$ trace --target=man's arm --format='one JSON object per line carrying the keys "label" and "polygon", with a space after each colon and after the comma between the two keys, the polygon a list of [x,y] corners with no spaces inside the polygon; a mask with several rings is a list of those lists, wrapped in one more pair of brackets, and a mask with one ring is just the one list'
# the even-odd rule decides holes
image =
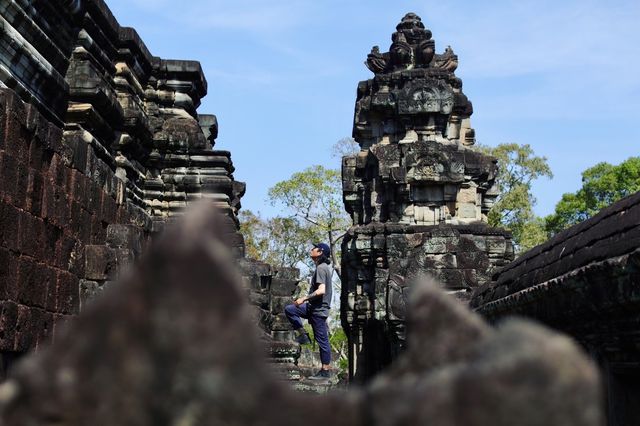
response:
{"label": "man's arm", "polygon": [[318,284],[318,288],[316,290],[305,297],[298,298],[295,302],[296,305],[300,305],[314,298],[323,296],[326,292],[326,288],[325,284]]}
{"label": "man's arm", "polygon": [[307,301],[317,297],[319,297],[325,294],[326,290],[326,288],[325,284],[321,283],[320,282],[317,289],[306,297]]}

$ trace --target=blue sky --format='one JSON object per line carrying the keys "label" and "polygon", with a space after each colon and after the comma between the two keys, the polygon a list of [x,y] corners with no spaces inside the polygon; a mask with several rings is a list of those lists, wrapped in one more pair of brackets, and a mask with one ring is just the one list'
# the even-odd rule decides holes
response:
{"label": "blue sky", "polygon": [[450,44],[459,57],[457,75],[463,79],[465,93],[474,104],[473,126],[479,143],[493,145],[506,142],[529,143],[537,154],[546,156],[555,175],[554,180],[541,180],[534,185],[538,215],[549,214],[563,193],[579,189],[581,171],[603,160],[615,164],[640,153],[637,147],[640,142],[640,77],[640,36],[637,27],[640,17],[639,0],[495,1],[327,0],[106,0],[120,24],[135,27],[154,55],[170,58],[200,60],[209,82],[209,92],[198,112],[217,114],[221,128],[216,148],[230,150],[236,169],[235,178],[248,183],[242,207],[270,215],[279,213],[266,202],[268,188],[314,163],[339,168],[339,159],[331,158],[331,146],[339,139],[350,136],[357,83],[372,76],[363,63],[373,44],[387,51],[395,26],[406,12],[416,12],[433,34],[439,54]]}

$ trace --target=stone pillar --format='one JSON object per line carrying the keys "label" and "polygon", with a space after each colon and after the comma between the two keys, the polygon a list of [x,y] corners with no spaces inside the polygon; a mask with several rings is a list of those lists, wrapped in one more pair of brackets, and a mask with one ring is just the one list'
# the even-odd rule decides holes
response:
{"label": "stone pillar", "polygon": [[382,53],[374,46],[365,63],[376,76],[358,84],[353,133],[362,150],[356,155],[343,158],[343,188],[345,207],[352,217],[353,225],[344,239],[342,247],[342,322],[350,340],[350,368],[352,376],[365,380],[390,363],[405,346],[406,299],[414,279],[421,274],[431,274],[453,295],[464,302],[469,300],[472,290],[488,282],[493,271],[513,258],[513,250],[509,233],[486,225],[486,215],[496,196],[492,190],[497,172],[496,160],[472,148],[476,138],[469,119],[473,111],[471,103],[462,91],[462,81],[453,73],[457,67],[457,57],[449,46],[443,54],[434,54],[434,42],[418,16],[408,13],[397,27],[389,53]]}

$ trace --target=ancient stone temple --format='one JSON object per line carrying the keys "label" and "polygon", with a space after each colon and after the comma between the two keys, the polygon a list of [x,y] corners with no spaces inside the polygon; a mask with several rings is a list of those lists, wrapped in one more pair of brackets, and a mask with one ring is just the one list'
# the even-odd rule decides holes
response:
{"label": "ancient stone temple", "polygon": [[[228,151],[213,149],[218,130],[216,116],[196,113],[202,97],[206,95],[208,85],[199,62],[162,59],[151,54],[134,29],[120,26],[103,0],[35,0],[0,2],[0,227],[2,234],[0,245],[0,379],[16,357],[53,339],[61,323],[77,313],[91,299],[118,278],[124,268],[141,255],[150,236],[155,235],[193,202],[208,199],[217,210],[225,212],[222,223],[225,239],[242,268],[249,297],[253,301],[257,320],[269,336],[273,323],[271,281],[278,273],[269,266],[244,259],[244,242],[238,230],[237,214],[246,185],[233,179],[234,168]],[[294,343],[282,342],[273,356],[288,365],[300,350]],[[281,271],[279,291],[294,291],[297,283],[291,272]],[[277,336],[286,341],[286,332]]]}
{"label": "ancient stone temple", "polygon": [[450,47],[437,55],[431,33],[416,14],[408,13],[397,26],[388,52],[382,54],[376,45],[367,58],[366,64],[375,76],[358,84],[353,133],[362,150],[356,155],[344,157],[342,165],[344,203],[354,222],[342,244],[342,267],[343,273],[341,303],[342,322],[350,341],[350,374],[363,379],[371,376],[391,361],[404,346],[405,337],[406,303],[410,279],[420,274],[428,274],[436,278],[448,292],[463,300],[468,300],[473,289],[488,282],[493,271],[509,262],[514,256],[509,232],[486,226],[486,215],[497,195],[493,187],[496,174],[496,160],[474,149],[475,132],[470,123],[472,105],[462,90],[462,82],[454,73],[458,65],[458,58]]}
{"label": "ancient stone temple", "polygon": [[[162,59],[151,55],[134,30],[121,27],[102,0],[18,0],[0,2],[0,387],[0,425],[187,425],[252,424],[363,425],[439,424],[456,426],[505,425],[599,426],[602,422],[600,378],[593,364],[572,340],[525,320],[507,320],[496,329],[445,292],[467,300],[469,290],[487,281],[486,274],[511,256],[509,235],[481,224],[490,202],[495,163],[468,147],[474,136],[467,119],[472,110],[452,72],[457,61],[451,51],[429,57],[434,42],[415,15],[408,15],[399,26],[389,55],[374,49],[368,61],[377,76],[360,87],[356,135],[363,148],[358,156],[345,159],[345,197],[355,223],[345,243],[343,308],[360,376],[373,373],[404,345],[406,323],[407,348],[394,365],[366,386],[320,396],[297,393],[284,379],[297,380],[301,373],[295,362],[300,352],[281,310],[297,290],[298,270],[280,269],[244,257],[244,241],[238,232],[237,213],[246,186],[234,179],[230,153],[213,148],[218,129],[215,117],[196,112],[208,85],[198,62]],[[483,286],[481,304],[504,295],[503,287],[494,292]],[[443,284],[416,277],[423,270],[438,278]],[[629,221],[635,218],[635,199],[627,208]],[[633,271],[635,256],[619,259]],[[627,297],[633,289],[621,281],[619,287]]]}

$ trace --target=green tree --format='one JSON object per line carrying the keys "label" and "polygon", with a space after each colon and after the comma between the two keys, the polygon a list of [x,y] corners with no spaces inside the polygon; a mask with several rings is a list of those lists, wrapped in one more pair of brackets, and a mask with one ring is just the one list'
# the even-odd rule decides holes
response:
{"label": "green tree", "polygon": [[488,221],[491,226],[504,227],[512,232],[517,252],[522,252],[545,241],[547,237],[545,232],[544,221],[537,217],[533,210],[536,200],[531,191],[531,186],[534,181],[541,177],[553,178],[553,174],[547,162],[546,157],[536,156],[529,144],[522,145],[510,143],[493,147],[481,146],[482,150],[498,159],[499,170],[496,183],[499,194],[495,204],[488,214]]}
{"label": "green tree", "polygon": [[250,210],[241,210],[239,214],[240,230],[244,238],[245,246],[245,255],[250,258],[259,260],[263,260],[263,256],[265,256],[268,251],[268,246],[269,240],[265,234],[266,226],[264,220],[257,214]]}
{"label": "green tree", "polygon": [[604,162],[598,164],[582,172],[582,188],[574,193],[565,193],[557,204],[554,213],[546,217],[546,230],[551,236],[596,214],[602,209],[623,198],[636,192],[640,191],[640,157],[631,157],[618,165],[614,165]]}
{"label": "green tree", "polygon": [[299,267],[300,262],[307,264],[309,242],[315,240],[316,234],[312,228],[303,226],[296,218],[277,216],[269,219],[265,219],[249,210],[243,210],[240,214],[240,230],[245,239],[245,248],[247,257],[260,260],[276,266],[293,267]]}
{"label": "green tree", "polygon": [[269,190],[269,196],[273,205],[281,205],[284,209],[287,216],[295,222],[298,231],[303,233],[305,238],[309,238],[305,245],[307,250],[312,242],[323,241],[330,245],[332,256],[332,261],[339,279],[340,275],[339,262],[339,244],[351,222],[349,217],[344,209],[341,194],[341,175],[338,170],[328,169],[321,166],[312,166],[301,172],[295,173],[287,180],[279,182]]}
{"label": "green tree", "polygon": [[348,367],[348,340],[346,334],[343,329],[339,326],[333,328],[329,340],[333,354],[333,356],[337,361],[338,367],[344,375],[347,373]]}
{"label": "green tree", "polygon": [[[332,261],[339,275],[340,241],[351,222],[343,207],[341,181],[341,174],[339,170],[327,169],[321,166],[314,166],[292,175],[289,179],[279,182],[269,190],[269,200],[272,205],[278,205],[283,208],[282,214],[273,218],[265,219],[250,211],[244,210],[240,212],[241,231],[245,238],[247,256],[280,266],[298,266],[302,263],[313,269],[307,253],[312,242],[326,241],[332,249]],[[331,148],[332,157],[340,157],[357,153],[361,148],[353,138],[346,137],[337,141]]]}
{"label": "green tree", "polygon": [[360,150],[359,144],[351,137],[344,137],[336,142],[331,149],[331,157],[340,159],[344,156],[357,154]]}

